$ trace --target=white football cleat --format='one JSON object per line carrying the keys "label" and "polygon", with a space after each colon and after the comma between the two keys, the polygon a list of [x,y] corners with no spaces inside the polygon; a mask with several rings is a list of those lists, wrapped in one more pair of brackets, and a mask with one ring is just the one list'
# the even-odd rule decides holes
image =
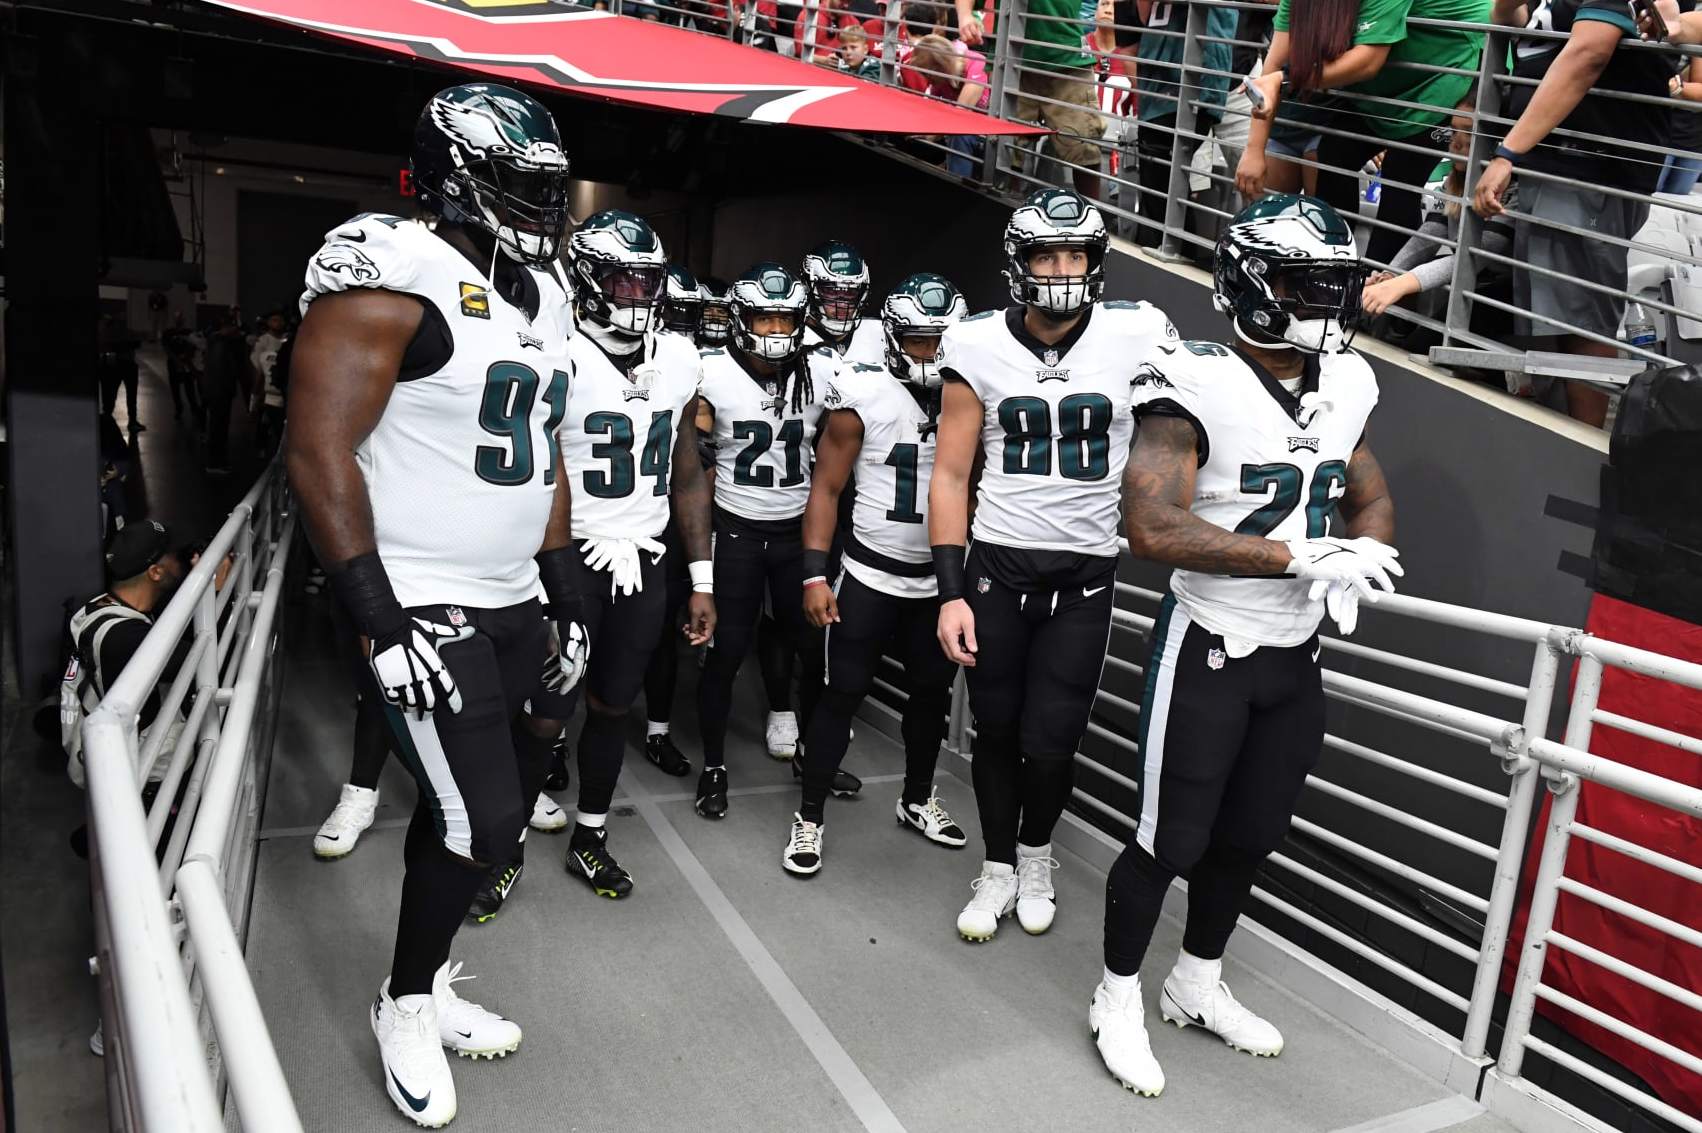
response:
{"label": "white football cleat", "polygon": [[904,803],[902,796],[897,800],[895,811],[898,824],[913,829],[931,841],[950,847],[963,847],[966,843],[967,837],[939,801],[936,792],[931,792],[927,803],[920,805]]}
{"label": "white football cleat", "polygon": [[535,802],[529,822],[530,827],[543,833],[555,834],[566,828],[568,820],[564,810],[547,794],[540,792]]}
{"label": "white football cleat", "polygon": [[1052,870],[1059,866],[1059,862],[1050,856],[1050,843],[1031,856],[1026,852],[1029,848],[1019,845],[1017,870],[1018,890],[1016,909],[1019,921],[1026,932],[1033,934],[1045,933],[1051,926],[1055,916],[1055,893],[1052,883]]}
{"label": "white football cleat", "polygon": [[361,834],[372,825],[379,799],[379,791],[345,783],[342,788],[339,801],[318,831],[313,841],[313,851],[316,857],[326,860],[334,860],[347,855],[354,849]]}
{"label": "white football cleat", "polygon": [[971,942],[983,942],[992,938],[996,933],[999,919],[1009,914],[1015,907],[1017,899],[1017,879],[1013,867],[1004,863],[984,862],[981,875],[972,882],[975,894],[957,917],[957,929],[963,938]]}
{"label": "white football cleat", "polygon": [[387,976],[370,1010],[370,1023],[379,1045],[387,1092],[400,1112],[416,1124],[428,1128],[441,1128],[457,1115],[456,1089],[439,1033],[439,1024],[434,994],[403,995],[399,1001],[391,999]]}
{"label": "white football cleat", "polygon": [[798,752],[799,731],[796,716],[792,711],[768,713],[766,722],[765,739],[768,754],[776,760],[791,760]]}
{"label": "white football cleat", "polygon": [[1164,1088],[1165,1078],[1161,1067],[1152,1053],[1144,1021],[1138,980],[1128,989],[1109,988],[1103,981],[1096,989],[1090,1002],[1089,1019],[1090,1031],[1108,1071],[1126,1088],[1148,1097],[1158,1096]]}
{"label": "white football cleat", "polygon": [[518,1049],[522,1039],[521,1027],[511,1021],[459,996],[451,985],[477,977],[459,975],[462,965],[458,961],[452,967],[446,962],[434,975],[433,992],[441,1044],[463,1057],[492,1059],[506,1055]]}
{"label": "white football cleat", "polygon": [[1182,1029],[1194,1024],[1214,1033],[1232,1048],[1261,1057],[1272,1057],[1281,1053],[1284,1044],[1282,1036],[1275,1026],[1255,1014],[1236,1000],[1222,980],[1205,983],[1183,980],[1173,971],[1163,985],[1160,998],[1161,1015]]}
{"label": "white football cleat", "polygon": [[783,855],[783,867],[792,874],[803,876],[813,875],[820,870],[823,861],[822,850],[824,825],[803,820],[799,814],[795,814],[788,842]]}

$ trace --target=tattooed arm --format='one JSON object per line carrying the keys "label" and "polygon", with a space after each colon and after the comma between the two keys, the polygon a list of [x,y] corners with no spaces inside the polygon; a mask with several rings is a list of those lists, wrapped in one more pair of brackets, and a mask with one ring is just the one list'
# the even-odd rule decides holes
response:
{"label": "tattooed arm", "polygon": [[1284,572],[1292,558],[1284,542],[1230,532],[1192,514],[1190,510],[1198,461],[1196,429],[1186,420],[1174,416],[1148,415],[1140,423],[1138,437],[1126,469],[1123,486],[1125,523],[1132,552],[1139,557],[1183,569],[1205,573],[1244,575],[1276,575]]}
{"label": "tattooed arm", "polygon": [[1368,443],[1363,440],[1350,457],[1347,469],[1347,489],[1339,504],[1339,511],[1346,525],[1346,534],[1348,538],[1369,537],[1387,545],[1393,545],[1394,529],[1394,507],[1383,472]]}

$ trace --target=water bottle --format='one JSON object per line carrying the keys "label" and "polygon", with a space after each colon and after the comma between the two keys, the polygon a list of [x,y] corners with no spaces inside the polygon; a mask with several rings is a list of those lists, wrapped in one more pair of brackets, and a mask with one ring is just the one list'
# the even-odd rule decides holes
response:
{"label": "water bottle", "polygon": [[1641,303],[1634,300],[1628,304],[1624,320],[1624,337],[1626,342],[1633,346],[1652,351],[1656,347],[1657,335],[1656,328],[1651,316]]}

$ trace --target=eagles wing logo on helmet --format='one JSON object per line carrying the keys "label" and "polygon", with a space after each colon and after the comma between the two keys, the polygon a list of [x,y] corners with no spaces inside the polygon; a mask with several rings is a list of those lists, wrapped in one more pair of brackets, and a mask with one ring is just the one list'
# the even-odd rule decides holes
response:
{"label": "eagles wing logo on helmet", "polygon": [[316,255],[314,262],[321,269],[332,274],[346,274],[351,281],[358,284],[370,284],[379,280],[381,273],[376,264],[363,252],[352,244],[341,241],[335,241],[325,245]]}
{"label": "eagles wing logo on helmet", "polygon": [[517,116],[526,112],[525,108],[496,92],[486,92],[480,102],[456,102],[435,98],[430,105],[433,119],[442,131],[462,144],[474,156],[483,157],[493,154],[506,154],[546,164],[561,156],[561,148],[549,142],[530,138],[512,122],[504,122],[483,103]]}

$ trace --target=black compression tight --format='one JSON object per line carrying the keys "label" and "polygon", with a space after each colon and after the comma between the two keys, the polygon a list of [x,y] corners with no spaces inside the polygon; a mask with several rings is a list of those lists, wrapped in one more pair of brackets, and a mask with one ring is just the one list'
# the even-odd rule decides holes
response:
{"label": "black compression tight", "polygon": [[390,746],[391,731],[379,699],[362,691],[358,696],[351,766],[347,783],[370,790],[376,789]]}
{"label": "black compression tight", "polygon": [[619,714],[593,709],[588,704],[577,750],[579,777],[578,811],[582,814],[606,814],[610,807],[623,763],[625,741],[624,732],[625,712]]}
{"label": "black compression tight", "polygon": [[[1151,940],[1168,889],[1175,874],[1131,840],[1116,860],[1107,876],[1103,963],[1116,975],[1137,975]],[[1214,842],[1190,872],[1188,910],[1183,946],[1190,955],[1209,960],[1221,958],[1247,898],[1256,872],[1266,854]]]}
{"label": "black compression tight", "polygon": [[1017,843],[1034,846],[1046,844],[1069,799],[1073,780],[1073,762],[1069,759],[1023,758],[1016,737],[1004,731],[978,730],[973,743],[972,775],[988,860],[1015,866]]}
{"label": "black compression tight", "polygon": [[770,616],[764,615],[759,622],[756,637],[756,654],[770,712],[776,713],[792,711],[792,687],[796,665],[795,660],[798,644],[780,623]]}
{"label": "black compression tight", "polygon": [[435,828],[426,799],[422,796],[412,816],[404,846],[405,871],[391,971],[390,990],[391,997],[431,993],[435,973],[448,959],[454,935],[488,872],[486,867],[446,850]]}

